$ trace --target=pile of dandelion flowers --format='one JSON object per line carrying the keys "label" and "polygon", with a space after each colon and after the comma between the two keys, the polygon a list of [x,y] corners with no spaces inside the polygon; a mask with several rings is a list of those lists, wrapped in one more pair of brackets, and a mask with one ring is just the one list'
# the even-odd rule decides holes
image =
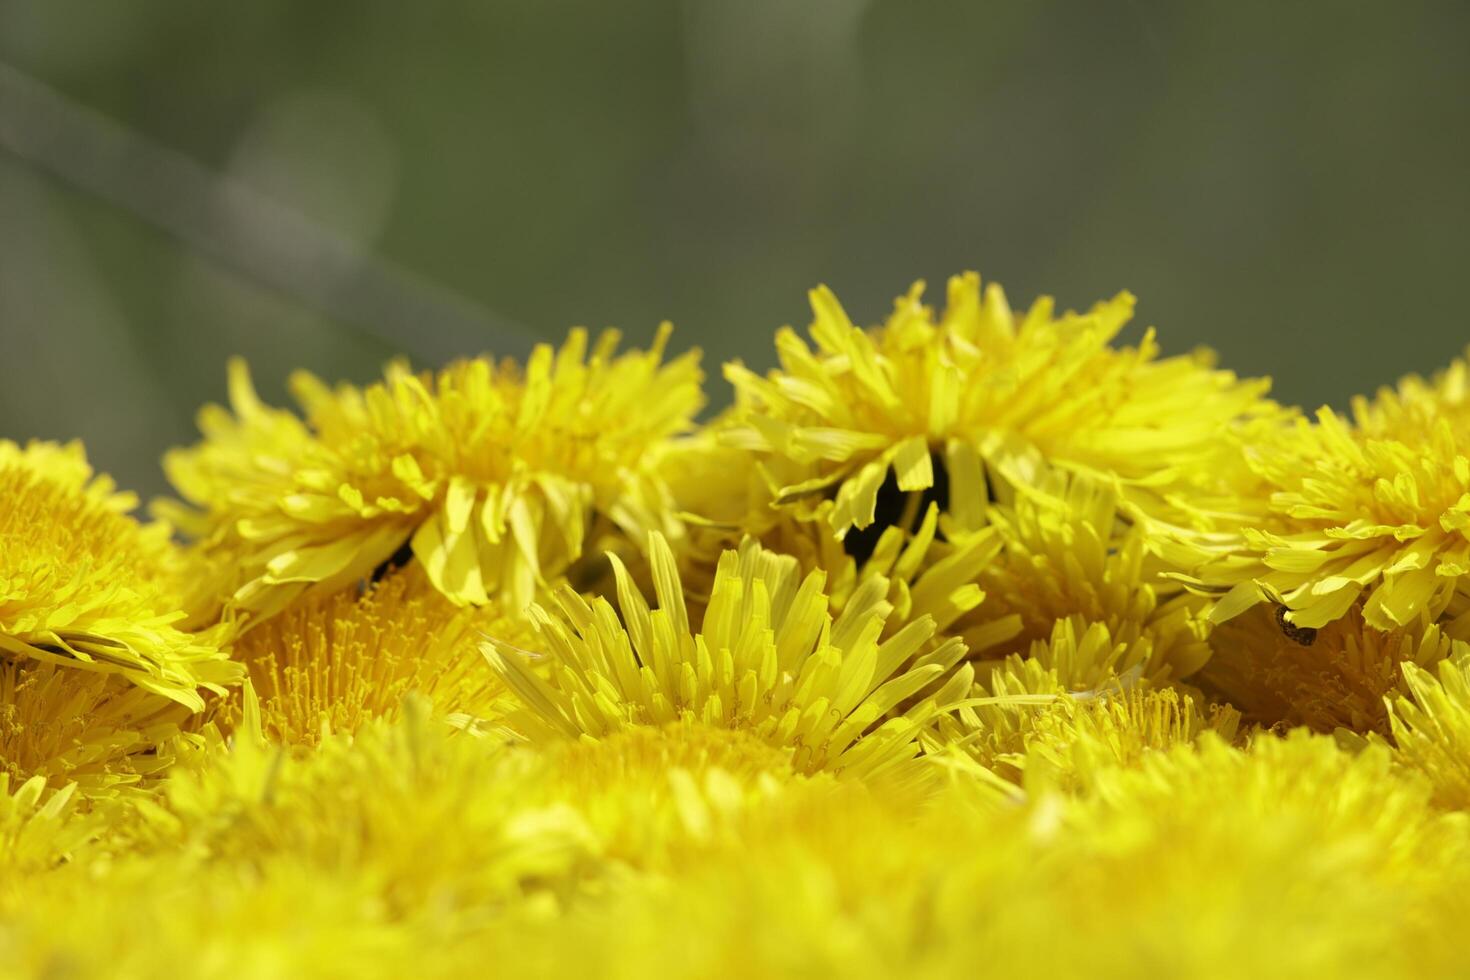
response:
{"label": "pile of dandelion flowers", "polygon": [[79,444],[32,443],[24,448],[0,440],[0,584],[0,654],[84,673],[116,675],[138,688],[197,710],[204,706],[199,689],[221,692],[240,675],[213,637],[185,632],[178,625],[185,615],[177,589],[180,573],[166,525],[142,525],[128,513],[136,503],[131,495],[117,492],[110,478],[94,475]]}
{"label": "pile of dandelion flowers", "polygon": [[665,324],[650,351],[614,354],[620,335],[607,330],[589,353],[586,331],[574,330],[559,352],[539,344],[523,370],[482,357],[454,363],[435,376],[413,374],[401,363],[390,364],[383,381],[361,390],[345,384],[333,390],[305,372],[292,376],[292,387],[306,420],[260,404],[242,362],[231,363],[230,394],[234,414],[213,406],[201,413],[202,444],[167,454],[165,465],[171,480],[191,507],[164,505],[164,512],[199,539],[206,554],[241,571],[224,589],[231,604],[259,622],[308,592],[330,593],[365,578],[408,545],[436,587],[456,603],[478,604],[504,592],[509,607],[524,610],[540,585],[560,574],[579,557],[594,516],[605,519],[638,541],[652,529],[667,530],[666,500],[652,464],[665,440],[689,428],[703,398],[696,351],[662,363],[669,330]]}
{"label": "pile of dandelion flowers", "polygon": [[1433,786],[1436,802],[1443,807],[1470,811],[1470,652],[1458,643],[1459,649],[1438,663],[1434,672],[1413,663],[1402,664],[1403,690],[1388,706],[1391,732],[1398,762],[1424,775]]}
{"label": "pile of dandelion flowers", "polygon": [[[899,300],[887,324],[868,333],[854,326],[830,290],[812,292],[814,351],[788,327],[776,336],[781,369],[762,379],[735,362],[725,372],[738,391],[739,423],[724,434],[731,443],[799,465],[807,475],[780,488],[777,502],[794,505],[835,493],[830,522],[838,534],[873,523],[880,490],[891,468],[899,492],[918,492],[935,485],[935,458],[945,467],[950,484],[983,488],[966,498],[984,502],[986,478],[1025,482],[1042,467],[1059,466],[1122,481],[1131,508],[1173,521],[1192,522],[1179,492],[1215,487],[1230,428],[1269,411],[1265,381],[1239,381],[1232,373],[1213,370],[1203,356],[1161,358],[1151,330],[1138,348],[1114,348],[1110,343],[1132,315],[1133,299],[1126,292],[1084,314],[1067,313],[1056,319],[1050,299],[1042,298],[1019,321],[994,283],[981,295],[979,277],[970,274],[950,280],[948,306],[941,318],[920,303],[922,282]],[[977,527],[984,509],[952,515],[959,527]]]}
{"label": "pile of dandelion flowers", "polygon": [[884,617],[880,610],[831,616],[820,570],[800,577],[795,559],[774,554],[751,542],[722,556],[700,630],[692,631],[672,550],[658,534],[649,543],[658,608],[652,609],[615,560],[622,620],[604,598],[587,601],[566,587],[557,591],[558,613],[532,608],[551,658],[544,679],[520,651],[491,639],[481,650],[526,707],[508,722],[532,739],[600,737],[634,726],[664,724],[683,719],[714,727],[752,731],[769,744],[792,750],[792,764],[799,772],[840,771],[853,775],[877,774],[918,754],[918,734],[934,714],[969,691],[974,678],[968,667],[955,668],[966,651],[959,639],[947,640],[925,654],[919,651],[935,632],[932,620],[921,617],[883,641]]}

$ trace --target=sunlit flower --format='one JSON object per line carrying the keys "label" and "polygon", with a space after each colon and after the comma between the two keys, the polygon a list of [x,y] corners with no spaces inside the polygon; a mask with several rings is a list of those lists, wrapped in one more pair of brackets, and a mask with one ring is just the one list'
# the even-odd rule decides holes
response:
{"label": "sunlit flower", "polygon": [[1433,786],[1436,802],[1443,806],[1470,811],[1470,652],[1458,643],[1453,655],[1440,661],[1433,672],[1413,663],[1403,664],[1404,691],[1390,705],[1390,727],[1399,762],[1425,776]]}
{"label": "sunlit flower", "polygon": [[1462,432],[1470,422],[1470,366],[1464,356],[1453,360],[1450,365],[1427,379],[1413,373],[1404,377],[1394,386],[1380,388],[1371,399],[1358,394],[1352,400],[1353,417],[1360,431],[1373,438],[1392,438],[1416,428],[1427,429],[1440,419],[1448,419],[1457,432]]}
{"label": "sunlit flower", "polygon": [[979,693],[992,695],[936,720],[931,749],[935,753],[961,752],[1002,777],[1030,785],[1075,788],[1102,767],[1137,765],[1147,753],[1189,743],[1208,731],[1233,741],[1241,718],[1230,706],[1207,706],[1195,696],[1173,688],[1152,689],[1116,684],[1097,691],[1074,692],[1059,683],[1056,671],[1036,659],[1012,658],[994,668]]}
{"label": "sunlit flower", "polygon": [[838,535],[894,521],[909,507],[906,496],[928,494],[946,510],[945,532],[982,526],[995,483],[1030,484],[1046,469],[1057,468],[1118,482],[1125,512],[1198,527],[1213,508],[1235,451],[1231,437],[1236,426],[1273,410],[1262,397],[1268,383],[1242,380],[1212,368],[1207,355],[1161,358],[1151,330],[1137,348],[1110,345],[1132,314],[1134,298],[1125,293],[1084,313],[1054,316],[1051,300],[1043,299],[1018,318],[994,283],[981,295],[979,276],[968,274],[950,280],[947,307],[941,316],[921,303],[922,282],[899,300],[885,325],[866,332],[854,326],[829,289],[813,291],[812,348],[788,327],[776,336],[781,368],[762,379],[737,363],[725,369],[739,396],[735,421],[723,437],[761,457],[780,484],[776,500],[814,519],[814,504],[830,497],[836,504],[825,516]]}
{"label": "sunlit flower", "polygon": [[[171,775],[156,798],[138,802],[132,847],[105,864],[34,877],[4,910],[0,934],[7,964],[38,976],[61,968],[75,976],[157,976],[187,962],[191,977],[250,977],[356,975],[446,975],[440,950],[454,950],[455,973],[464,974],[473,953],[468,941],[489,922],[508,913],[555,910],[561,894],[601,868],[596,840],[577,811],[565,803],[528,800],[528,791],[545,778],[535,756],[427,722],[426,712],[410,707],[396,722],[373,721],[351,736],[333,733],[308,750],[266,743],[255,720],[243,727],[228,748]],[[55,917],[62,907],[77,913],[62,923]]]}
{"label": "sunlit flower", "polygon": [[182,722],[205,705],[200,692],[221,693],[241,675],[212,637],[180,630],[184,566],[162,525],[142,525],[128,514],[134,498],[116,491],[108,477],[94,477],[80,445],[31,444],[25,448],[0,441],[0,698],[0,770],[21,781],[40,775],[55,787],[74,780],[90,792],[137,780],[165,768],[172,758]]}
{"label": "sunlit flower", "polygon": [[[1202,600],[1165,576],[1177,567],[1169,560],[1174,543],[1123,516],[1112,485],[1085,478],[1052,476],[1038,483],[1035,492],[1008,493],[990,509],[990,524],[1001,545],[995,558],[982,567],[976,581],[987,597],[981,610],[990,621],[1009,616],[1019,621],[1017,633],[1000,651],[1025,651],[1030,644],[1050,640],[1058,621],[1072,619],[1106,627],[1111,639],[1139,651],[1147,644],[1149,655],[1129,667],[1156,685],[1189,677],[1210,658]],[[961,632],[974,649],[986,648]]]}
{"label": "sunlit flower", "polygon": [[1223,594],[1211,617],[1220,623],[1261,601],[1287,606],[1287,622],[1303,628],[1320,628],[1342,616],[1361,599],[1363,619],[1375,629],[1390,630],[1467,605],[1465,597],[1455,598],[1470,570],[1470,468],[1470,420],[1462,408],[1464,365],[1458,364],[1431,384],[1411,377],[1397,391],[1385,390],[1374,400],[1356,399],[1351,422],[1326,407],[1318,411],[1315,423],[1302,419],[1251,446],[1247,458],[1263,485],[1259,495],[1266,506],[1201,574],[1202,581]]}
{"label": "sunlit flower", "polygon": [[1208,733],[1228,743],[1236,739],[1241,719],[1239,713],[1227,705],[1205,705],[1191,695],[1172,688],[1146,690],[1141,687],[1090,698],[1063,697],[1035,715],[1024,739],[1025,750],[1013,763],[1021,769],[1027,786],[1034,792],[1043,787],[1079,792],[1096,790],[1096,780],[1116,769],[1140,767],[1149,755],[1197,742]]}
{"label": "sunlit flower", "polygon": [[384,380],[360,389],[346,384],[333,389],[307,373],[293,375],[292,386],[305,418],[260,403],[242,362],[230,363],[230,411],[211,405],[199,415],[204,442],[166,455],[169,478],[190,506],[164,506],[162,511],[198,540],[205,555],[231,573],[222,591],[231,605],[256,621],[275,615],[304,592],[331,593],[368,578],[409,547],[437,588],[458,604],[480,604],[501,595],[508,610],[523,611],[540,583],[553,580],[581,555],[587,542],[615,532],[640,541],[649,530],[669,528],[666,494],[651,465],[666,439],[686,429],[703,401],[696,353],[661,364],[669,329],[664,328],[650,351],[614,354],[620,335],[606,331],[589,354],[586,331],[574,330],[560,351],[539,345],[524,368],[483,358],[454,363],[436,375],[411,373],[401,362],[389,365]]}
{"label": "sunlit flower", "polygon": [[219,691],[239,673],[214,643],[178,629],[180,574],[165,525],[141,525],[127,513],[137,502],[131,494],[117,493],[109,477],[94,477],[80,445],[33,443],[25,448],[0,440],[0,608],[0,651],[6,658],[53,664],[86,673],[117,675],[138,687],[194,708],[202,707],[198,687]]}
{"label": "sunlit flower", "polygon": [[[487,671],[476,645],[487,634],[524,648],[536,648],[536,634],[522,618],[503,615],[495,601],[479,607],[458,607],[431,586],[421,567],[410,565],[365,588],[305,600],[240,638],[233,655],[245,664],[259,701],[266,736],[286,744],[315,743],[327,732],[353,732],[372,719],[397,717],[408,694],[427,696],[443,714],[478,721],[494,719],[507,695],[497,677]],[[238,723],[241,704],[235,697],[223,712]]]}
{"label": "sunlit flower", "polygon": [[684,718],[716,727],[748,729],[770,744],[790,750],[797,771],[841,770],[856,775],[878,773],[918,754],[917,734],[941,706],[971,685],[967,669],[951,673],[965,650],[956,638],[918,655],[935,630],[932,620],[922,616],[885,640],[883,612],[869,608],[832,615],[820,571],[801,576],[795,559],[766,551],[753,543],[723,555],[699,629],[692,628],[672,551],[663,539],[654,535],[649,544],[659,608],[651,610],[620,564],[615,564],[622,621],[605,598],[588,602],[566,587],[556,593],[557,611],[533,610],[551,659],[544,680],[524,654],[493,638],[484,647],[487,658],[521,699],[525,709],[511,720],[532,740],[605,736],[634,726],[667,724]]}
{"label": "sunlit flower", "polygon": [[1232,733],[1238,716],[1232,709],[1207,708],[1197,696],[1170,688],[1167,662],[1156,650],[1154,637],[1130,622],[1118,636],[1106,624],[1071,615],[1054,621],[1048,635],[999,661],[977,664],[978,681],[969,700],[954,712],[937,718],[930,738],[932,751],[956,748],[1005,776],[1016,777],[1024,767],[1025,751],[1033,740],[1049,732],[1054,741],[1066,741],[1065,733],[1096,727],[1115,740],[1136,744],[1134,749],[1116,748],[1118,758],[1135,756],[1143,747],[1158,748],[1188,740],[1207,728]]}

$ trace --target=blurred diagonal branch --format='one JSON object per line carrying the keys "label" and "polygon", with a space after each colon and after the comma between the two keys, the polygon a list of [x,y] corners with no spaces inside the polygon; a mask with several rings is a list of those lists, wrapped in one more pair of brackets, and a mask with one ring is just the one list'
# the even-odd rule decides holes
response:
{"label": "blurred diagonal branch", "polygon": [[[489,350],[502,355],[526,355],[536,338],[520,324],[488,312],[472,300],[366,250],[349,239],[228,176],[216,174],[178,152],[152,142],[6,64],[0,62],[0,147],[38,168],[115,205],[229,269],[427,362]],[[246,222],[219,221],[220,214],[249,216]]]}

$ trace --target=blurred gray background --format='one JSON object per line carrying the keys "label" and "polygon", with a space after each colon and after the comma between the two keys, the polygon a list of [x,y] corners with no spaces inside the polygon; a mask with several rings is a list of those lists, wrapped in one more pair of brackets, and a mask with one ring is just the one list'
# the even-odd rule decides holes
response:
{"label": "blurred gray background", "polygon": [[456,354],[517,352],[574,324],[619,326],[637,343],[670,318],[679,344],[703,347],[715,403],[727,398],[717,365],[731,356],[768,367],[774,327],[806,323],[805,289],[828,282],[859,321],[876,321],[915,277],[940,296],[946,275],[969,267],[1003,283],[1017,307],[1044,291],[1075,307],[1126,287],[1141,296],[1140,323],[1158,324],[1166,352],[1210,344],[1238,372],[1273,375],[1279,398],[1319,405],[1445,363],[1470,339],[1462,314],[1470,208],[1470,4],[932,3],[895,0],[764,0],[631,3],[494,0],[442,4],[0,0],[0,437],[85,437],[97,463],[145,494],[162,492],[158,453],[193,437],[196,406],[223,396],[225,357],[245,354],[265,395],[278,400],[291,367],[362,382],[398,351],[427,366]]}

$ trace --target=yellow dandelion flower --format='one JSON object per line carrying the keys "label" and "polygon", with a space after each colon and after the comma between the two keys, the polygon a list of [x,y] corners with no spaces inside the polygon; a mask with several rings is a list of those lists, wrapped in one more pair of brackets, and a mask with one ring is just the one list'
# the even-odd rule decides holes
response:
{"label": "yellow dandelion flower", "polygon": [[885,640],[883,612],[870,609],[832,617],[820,572],[800,576],[796,559],[768,552],[752,542],[723,556],[699,630],[691,626],[674,556],[666,541],[654,534],[649,545],[659,608],[651,610],[620,563],[614,559],[623,622],[605,598],[589,602],[566,587],[556,593],[557,612],[533,609],[545,644],[553,654],[544,680],[521,652],[492,638],[482,649],[525,706],[510,722],[537,741],[588,736],[598,738],[639,725],[661,725],[688,718],[715,727],[750,730],[771,744],[790,750],[797,771],[842,770],[854,775],[873,775],[915,757],[918,733],[941,706],[971,686],[968,670],[952,671],[965,652],[956,638],[918,656],[935,631],[932,619],[920,618]]}
{"label": "yellow dandelion flower", "polygon": [[1088,695],[1120,687],[1126,688],[1147,680],[1147,666],[1157,662],[1152,638],[1148,634],[1137,635],[1132,631],[1117,637],[1104,623],[1091,623],[1078,615],[1055,621],[1049,638],[1033,641],[1025,654],[1011,654],[1000,665],[1007,674],[1041,672],[1062,689],[1074,694]]}
{"label": "yellow dandelion flower", "polygon": [[7,659],[53,664],[83,673],[115,675],[140,688],[196,709],[204,706],[198,688],[220,692],[239,672],[210,640],[181,631],[177,575],[165,525],[141,525],[128,514],[136,502],[131,494],[117,493],[109,477],[94,477],[80,445],[33,443],[25,448],[0,440],[0,573],[0,651]]}
{"label": "yellow dandelion flower", "polygon": [[968,535],[953,543],[940,540],[937,533],[941,516],[937,503],[931,502],[918,524],[910,530],[906,524],[886,527],[862,560],[845,553],[841,543],[825,524],[783,521],[780,534],[768,534],[762,543],[776,542],[774,549],[797,556],[804,568],[822,569],[830,578],[828,589],[833,610],[838,613],[876,608],[886,614],[889,634],[909,623],[926,617],[934,622],[937,643],[958,635],[973,655],[1015,638],[1021,627],[1017,615],[994,611],[980,582],[1001,551],[1003,541],[990,529]]}
{"label": "yellow dandelion flower", "polygon": [[1227,743],[1235,741],[1242,716],[1230,706],[1203,706],[1191,695],[1172,688],[1156,690],[1135,689],[1090,699],[1060,698],[1052,708],[1039,712],[1026,741],[1024,756],[1019,762],[1029,789],[1044,785],[1077,792],[1093,789],[1097,774],[1116,768],[1135,768],[1150,754],[1197,742],[1208,732]]}
{"label": "yellow dandelion flower", "polygon": [[[1074,618],[1106,627],[1113,641],[1141,650],[1145,640],[1150,649],[1147,660],[1140,663],[1142,677],[1157,685],[1189,677],[1210,658],[1202,600],[1166,577],[1178,559],[1170,540],[1124,518],[1112,486],[1082,477],[1053,476],[1041,481],[1034,492],[1008,494],[991,508],[990,523],[1002,547],[981,569],[976,582],[987,596],[982,611],[991,621],[1013,616],[1020,624],[1011,648],[1025,650],[1029,644],[1048,640],[1058,620]],[[974,651],[987,649],[975,636],[961,632]]]}
{"label": "yellow dandelion flower", "polygon": [[1470,652],[1458,644],[1454,654],[1440,661],[1434,673],[1412,662],[1402,664],[1404,692],[1392,699],[1389,708],[1391,734],[1398,760],[1407,767],[1424,775],[1433,784],[1435,800],[1440,806],[1470,811]]}
{"label": "yellow dandelion flower", "polygon": [[[366,587],[360,596],[356,588],[330,596],[309,598],[240,638],[232,654],[245,665],[260,704],[265,734],[273,741],[288,744],[315,744],[327,732],[353,733],[372,719],[397,717],[406,696],[414,693],[431,699],[438,711],[475,720],[494,719],[502,708],[506,693],[493,673],[486,671],[476,646],[483,635],[491,635],[522,648],[537,649],[536,632],[521,618],[504,615],[495,602],[479,607],[459,607],[433,588],[422,568],[413,563]],[[239,723],[241,703],[235,698],[222,711],[234,725]]]}
{"label": "yellow dandelion flower", "polygon": [[652,466],[666,439],[688,428],[702,401],[697,352],[661,363],[670,328],[665,325],[650,351],[615,354],[619,334],[607,330],[589,353],[587,332],[575,329],[559,352],[539,345],[523,368],[482,358],[454,363],[434,376],[413,374],[401,362],[389,365],[384,380],[362,389],[345,384],[333,390],[306,372],[293,375],[292,387],[305,419],[260,403],[242,361],[230,363],[230,411],[210,405],[199,416],[204,442],[166,455],[168,477],[190,506],[163,504],[162,511],[200,541],[203,552],[234,574],[224,591],[232,605],[257,621],[276,614],[305,592],[332,593],[370,577],[376,569],[409,547],[437,588],[458,604],[480,604],[503,593],[506,609],[523,610],[540,584],[565,572],[590,538],[617,531],[640,541],[649,529],[668,530],[666,491]]}
{"label": "yellow dandelion flower", "polygon": [[995,669],[985,691],[997,696],[936,720],[931,750],[937,754],[959,751],[1006,779],[1031,785],[1076,790],[1102,766],[1136,766],[1147,753],[1193,742],[1208,730],[1231,742],[1235,739],[1241,716],[1230,706],[1205,706],[1192,694],[1176,689],[1115,688],[1081,696],[1057,685],[1054,673],[1036,663],[1015,660]]}
{"label": "yellow dandelion flower", "polygon": [[1410,625],[1425,614],[1435,619],[1453,604],[1461,608],[1468,600],[1455,597],[1470,570],[1470,457],[1467,453],[1467,423],[1453,406],[1461,367],[1434,389],[1412,378],[1397,392],[1383,391],[1375,402],[1357,399],[1352,422],[1327,408],[1318,410],[1315,424],[1302,419],[1254,445],[1248,458],[1262,485],[1263,509],[1199,576],[1202,583],[1223,595],[1211,615],[1219,623],[1264,600],[1287,606],[1289,623],[1305,628],[1320,628],[1341,617],[1361,599],[1363,619],[1375,629],[1390,630]]}
{"label": "yellow dandelion flower", "polygon": [[1052,467],[1119,482],[1126,512],[1197,525],[1232,451],[1232,428],[1275,409],[1262,398],[1268,382],[1243,380],[1212,368],[1207,356],[1161,358],[1151,330],[1136,348],[1110,346],[1132,315],[1134,298],[1125,293],[1082,314],[1054,315],[1050,299],[1039,300],[1024,316],[1014,316],[1001,290],[993,284],[982,295],[978,275],[968,274],[950,280],[947,308],[941,316],[921,303],[922,282],[897,301],[889,321],[868,333],[854,326],[834,296],[824,287],[812,292],[814,349],[787,327],[776,336],[781,368],[762,379],[735,362],[725,369],[739,396],[738,423],[724,434],[731,443],[758,453],[781,483],[776,502],[795,506],[810,518],[810,502],[831,497],[835,504],[826,517],[839,536],[903,512],[906,494],[928,494],[945,506],[950,527],[975,530],[984,523],[988,489],[996,483],[1027,484]]}
{"label": "yellow dandelion flower", "polygon": [[1470,651],[1466,643],[1450,638],[1438,627],[1422,622],[1384,632],[1367,625],[1358,607],[1320,629],[1311,630],[1286,623],[1283,608],[1259,606],[1215,628],[1209,640],[1217,653],[1194,681],[1239,708],[1251,722],[1268,726],[1305,726],[1324,733],[1343,728],[1358,732],[1388,734],[1389,719],[1384,699],[1401,691],[1401,665],[1429,668],[1454,653]]}
{"label": "yellow dandelion flower", "polygon": [[1049,731],[1075,731],[1092,723],[1120,738],[1137,738],[1140,745],[1164,746],[1172,734],[1186,733],[1190,739],[1207,727],[1233,735],[1239,715],[1230,708],[1204,707],[1202,697],[1149,680],[1148,667],[1159,662],[1151,636],[1131,628],[1116,637],[1105,623],[1090,623],[1079,616],[1056,620],[1047,639],[1033,640],[1025,654],[1012,654],[1001,661],[977,664],[979,679],[969,700],[954,712],[937,718],[930,738],[932,751],[957,748],[996,772],[1016,779],[1025,766],[1026,746]]}
{"label": "yellow dandelion flower", "polygon": [[[559,919],[534,921],[512,918],[493,924],[477,942],[484,955],[534,965],[533,972],[559,976],[795,977],[800,976],[882,977],[959,975],[939,966],[964,935],[982,934],[975,948],[1004,934],[993,920],[1019,899],[1013,887],[1034,855],[1009,835],[1023,819],[1014,807],[996,819],[977,819],[962,792],[950,793],[931,807],[917,808],[874,791],[866,784],[842,780],[818,787],[803,779],[755,809],[734,833],[715,837],[702,852],[690,853],[675,874],[630,879],[614,896]],[[971,932],[960,931],[956,919],[965,920]]]}
{"label": "yellow dandelion flower", "polygon": [[242,673],[210,636],[180,630],[182,564],[164,525],[142,525],[128,514],[136,502],[104,476],[94,476],[80,445],[0,443],[0,607],[0,771],[19,781],[39,776],[55,787],[74,781],[90,795],[161,772],[174,760],[182,744],[181,725],[205,704],[200,692],[222,693]]}

